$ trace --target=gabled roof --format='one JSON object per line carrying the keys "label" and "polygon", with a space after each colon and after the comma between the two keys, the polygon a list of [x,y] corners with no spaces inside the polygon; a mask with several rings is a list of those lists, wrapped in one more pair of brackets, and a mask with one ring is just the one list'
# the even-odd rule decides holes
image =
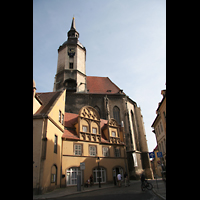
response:
{"label": "gabled roof", "polygon": [[[80,115],[72,113],[67,113],[66,111],[64,119],[64,125],[65,127],[64,132],[62,136],[62,138],[75,140],[80,140],[80,138],[78,136],[74,125],[77,123],[78,123],[78,116]],[[109,144],[109,143],[106,139],[104,135],[102,130],[106,128],[107,126],[108,120],[102,119],[100,119],[101,135],[101,143],[105,143]]]}
{"label": "gabled roof", "polygon": [[[68,140],[80,140],[80,139],[77,134],[75,126],[76,123],[78,123],[78,120],[79,114],[69,113],[65,112],[64,123],[65,128],[63,133],[62,138],[64,138]],[[102,119],[100,119],[101,135],[101,143],[111,144],[110,143],[110,142],[106,140],[105,136],[103,132],[104,129],[107,128],[108,120]],[[123,141],[121,144],[117,144],[120,145],[124,145]]]}
{"label": "gabled roof", "polygon": [[121,93],[124,94],[120,88],[115,85],[108,77],[101,77],[91,76],[87,76],[87,87],[88,93],[99,94],[117,94]]}
{"label": "gabled roof", "polygon": [[79,115],[78,114],[70,113],[65,113],[64,120],[64,126],[69,128],[73,128],[74,126],[74,124],[78,122],[78,117]]}
{"label": "gabled roof", "polygon": [[37,98],[38,98],[41,100],[42,104],[41,106],[38,110],[33,116],[34,117],[39,117],[43,115],[48,115],[51,110],[53,106],[57,101],[58,99],[64,91],[64,90],[55,92],[40,93],[36,93]]}

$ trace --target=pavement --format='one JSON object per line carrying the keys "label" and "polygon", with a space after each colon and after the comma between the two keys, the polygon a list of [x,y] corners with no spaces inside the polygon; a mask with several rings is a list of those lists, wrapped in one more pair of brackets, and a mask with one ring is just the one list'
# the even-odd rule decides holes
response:
{"label": "pavement", "polygon": [[91,187],[87,187],[89,188],[81,186],[81,191],[77,191],[77,186],[71,186],[64,188],[59,188],[47,193],[39,195],[33,195],[33,199],[46,199],[57,198],[70,195],[83,193],[92,191],[99,190],[106,188],[117,187],[113,185],[115,184],[101,184],[101,188],[99,188],[99,185],[94,185]]}
{"label": "pavement", "polygon": [[[91,186],[93,187],[84,187],[84,190],[82,185],[81,190],[82,191],[77,191],[77,187],[75,186],[68,187],[64,188],[59,188],[47,193],[39,195],[33,195],[33,199],[50,199],[62,197],[76,194],[85,193],[97,190],[101,190],[106,188],[110,188],[117,187],[113,184],[102,184],[100,189],[98,184],[96,185]],[[156,185],[156,180],[147,180],[153,184],[153,188],[152,190],[156,195],[162,199],[166,199],[166,191],[164,183],[161,178],[160,180],[158,179]],[[132,185],[135,183],[137,183],[141,181],[139,180],[131,180],[130,183]],[[124,184],[122,184],[122,187],[124,187]],[[157,185],[158,183],[158,187],[157,189]]]}
{"label": "pavement", "polygon": [[151,181],[149,181],[153,184],[153,188],[152,191],[158,196],[162,199],[166,200],[166,184],[162,179],[163,178],[157,179],[157,182],[156,183],[156,179]]}

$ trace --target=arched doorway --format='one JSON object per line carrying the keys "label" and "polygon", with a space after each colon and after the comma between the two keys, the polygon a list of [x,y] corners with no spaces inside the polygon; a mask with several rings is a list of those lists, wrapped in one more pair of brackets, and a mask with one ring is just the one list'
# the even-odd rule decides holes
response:
{"label": "arched doorway", "polygon": [[93,169],[93,179],[94,183],[98,183],[99,182],[99,178],[101,178],[101,183],[106,183],[106,169],[102,167],[97,167]]}
{"label": "arched doorway", "polygon": [[66,171],[66,186],[73,185],[77,185],[77,175],[81,175],[81,185],[82,183],[82,173],[79,167],[70,167],[72,168],[68,168]]}
{"label": "arched doorway", "polygon": [[124,169],[122,167],[118,166],[116,167],[114,167],[113,170],[113,177],[116,181],[117,179],[116,178],[118,173],[120,173],[122,176],[122,182],[124,179]]}

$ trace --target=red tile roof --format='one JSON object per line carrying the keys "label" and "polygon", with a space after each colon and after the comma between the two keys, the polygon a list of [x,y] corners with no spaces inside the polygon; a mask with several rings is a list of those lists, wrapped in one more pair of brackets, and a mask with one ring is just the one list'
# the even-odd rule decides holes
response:
{"label": "red tile roof", "polygon": [[[75,129],[75,126],[74,126],[78,121],[78,116],[80,115],[72,113],[67,113],[66,111],[64,118],[64,125],[65,127],[64,132],[62,136],[62,138],[68,139],[72,139],[79,140],[79,138]],[[103,119],[100,119],[100,123],[101,129],[106,125],[108,121]],[[102,136],[101,138],[101,142],[104,143],[108,143],[110,142],[106,141]]]}
{"label": "red tile roof", "polygon": [[[70,113],[65,112],[64,121],[64,125],[65,127],[64,132],[62,136],[62,138],[64,138],[70,140],[80,140],[80,138],[78,136],[74,125],[77,123],[78,123],[78,116],[79,116],[78,114]],[[106,140],[106,138],[103,132],[103,128],[104,130],[107,126],[108,120],[102,119],[100,119],[101,135],[101,143],[102,143],[110,144],[110,142]],[[122,144],[118,144],[120,145],[124,145],[124,143],[120,143]]]}
{"label": "red tile roof", "polygon": [[74,124],[78,122],[78,117],[79,115],[78,114],[70,113],[65,113],[64,120],[64,126],[69,128],[73,128],[74,126]]}
{"label": "red tile roof", "polygon": [[95,93],[100,94],[114,94],[121,93],[120,88],[115,85],[108,77],[99,77],[91,76],[87,76],[87,87],[88,93],[92,93],[95,94]]}
{"label": "red tile roof", "polygon": [[78,136],[77,135],[75,130],[69,130],[65,129],[63,134],[62,137],[62,138],[71,139],[80,140]]}

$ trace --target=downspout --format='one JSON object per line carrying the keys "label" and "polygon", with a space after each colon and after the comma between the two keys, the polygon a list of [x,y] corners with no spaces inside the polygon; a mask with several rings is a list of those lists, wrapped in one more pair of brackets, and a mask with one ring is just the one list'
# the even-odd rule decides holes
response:
{"label": "downspout", "polygon": [[[42,158],[43,154],[42,156],[43,150],[43,143],[42,141],[46,138],[47,126],[47,117],[46,115],[42,115],[43,119],[43,127],[41,137],[41,148],[40,161],[40,165],[39,180],[39,186],[38,190],[39,189],[38,193],[41,193],[43,188],[42,188],[41,184],[42,180],[42,173],[43,169],[42,171],[43,166],[41,165],[44,163],[42,163],[44,159]],[[45,149],[45,153],[46,154],[46,151]],[[47,156],[45,155],[45,157]]]}

